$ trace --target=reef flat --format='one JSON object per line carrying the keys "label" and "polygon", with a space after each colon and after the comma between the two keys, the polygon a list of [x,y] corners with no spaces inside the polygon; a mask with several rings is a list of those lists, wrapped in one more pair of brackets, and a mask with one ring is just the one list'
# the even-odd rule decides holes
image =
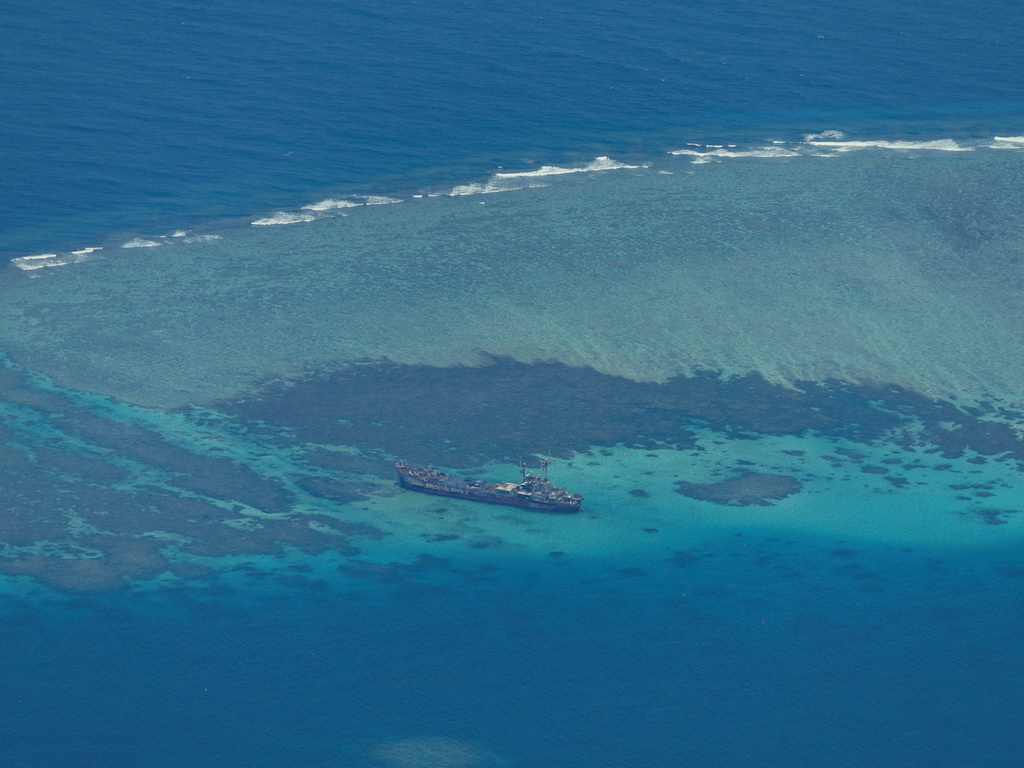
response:
{"label": "reef flat", "polygon": [[27,261],[3,274],[0,330],[11,358],[68,388],[110,395],[128,403],[162,407],[197,406],[254,395],[270,380],[288,381],[365,360],[440,367],[478,364],[493,355],[527,363],[556,362],[642,382],[660,382],[708,371],[760,376],[776,385],[825,380],[887,385],[952,403],[1024,405],[1018,362],[1024,355],[1015,309],[1021,303],[1020,253],[1024,235],[1017,144],[1000,149],[951,141],[914,143],[807,140],[765,151],[736,149],[721,157],[713,149],[656,157],[643,164],[606,162],[523,175],[501,173],[457,194],[451,189],[384,201],[350,200],[342,207],[281,213],[278,225],[239,223],[211,239],[153,235],[151,247],[105,248],[75,260]]}

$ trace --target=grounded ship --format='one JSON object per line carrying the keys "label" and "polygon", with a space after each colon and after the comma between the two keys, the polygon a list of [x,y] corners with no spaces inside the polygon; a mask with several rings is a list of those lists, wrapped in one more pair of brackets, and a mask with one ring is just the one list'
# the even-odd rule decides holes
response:
{"label": "grounded ship", "polygon": [[572,513],[580,510],[583,497],[579,494],[573,494],[562,488],[557,488],[547,479],[546,472],[549,460],[541,460],[541,467],[537,474],[528,473],[525,463],[520,461],[521,483],[502,483],[450,475],[428,467],[414,467],[402,461],[395,464],[401,487],[430,494],[519,507],[548,512]]}

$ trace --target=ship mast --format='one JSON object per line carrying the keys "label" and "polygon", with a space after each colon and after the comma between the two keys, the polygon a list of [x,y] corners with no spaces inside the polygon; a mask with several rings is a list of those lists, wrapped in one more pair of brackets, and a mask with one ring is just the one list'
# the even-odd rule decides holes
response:
{"label": "ship mast", "polygon": [[535,475],[529,475],[525,461],[521,458],[519,463],[522,481],[524,484],[527,480],[528,475],[543,481],[547,481],[547,468],[551,462],[546,458],[540,459],[540,467]]}

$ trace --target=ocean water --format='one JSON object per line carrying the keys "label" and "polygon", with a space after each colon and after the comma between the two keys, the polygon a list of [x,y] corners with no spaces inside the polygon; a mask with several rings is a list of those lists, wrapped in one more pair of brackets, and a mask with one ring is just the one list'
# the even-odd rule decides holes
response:
{"label": "ocean water", "polygon": [[[597,766],[1017,766],[1024,744],[1015,720],[1024,688],[1024,377],[1020,376],[1024,153],[1022,31],[1010,2],[810,3],[542,3],[178,2],[146,7],[103,3],[6,4],[0,29],[0,385],[0,572],[4,766],[322,766],[326,768],[593,768]],[[417,495],[397,488],[391,464],[398,459],[492,479],[515,479],[519,460],[551,456],[553,480],[586,496],[581,514],[548,515]]]}

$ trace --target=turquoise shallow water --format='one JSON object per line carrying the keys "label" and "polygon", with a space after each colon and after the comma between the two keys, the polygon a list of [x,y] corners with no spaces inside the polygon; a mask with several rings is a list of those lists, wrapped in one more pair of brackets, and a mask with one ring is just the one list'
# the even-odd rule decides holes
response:
{"label": "turquoise shallow water", "polygon": [[[378,450],[333,444],[326,457],[297,424],[284,433],[270,423],[289,420],[288,410],[261,402],[262,426],[210,410],[170,414],[55,388],[42,381],[18,392],[10,378],[5,387],[24,403],[6,414],[25,450],[20,489],[53,492],[60,517],[38,553],[92,557],[134,580],[131,593],[118,592],[107,571],[42,567],[34,573],[60,591],[41,591],[22,578],[6,582],[6,648],[20,648],[19,675],[10,675],[5,729],[31,726],[34,738],[11,740],[22,765],[58,760],[73,749],[86,766],[139,761],[170,767],[187,751],[217,763],[263,766],[302,763],[372,768],[406,754],[428,765],[643,765],[667,760],[730,765],[868,764],[1013,765],[1020,742],[1010,712],[1019,703],[1021,590],[1019,469],[1011,456],[945,456],[931,443],[900,446],[897,434],[875,444],[820,434],[759,434],[743,427],[749,400],[736,400],[734,428],[689,427],[691,442],[674,449],[608,443],[555,462],[554,479],[588,494],[584,514],[553,517],[402,492],[384,475]],[[730,478],[790,477],[802,486],[785,498],[767,498],[764,484],[731,491],[744,507],[677,494],[679,480],[708,488]],[[370,415],[352,383],[343,399],[356,426]],[[334,456],[334,491],[311,485]],[[501,462],[473,470],[491,477],[508,477],[514,466]],[[273,527],[273,519],[296,520],[318,537]],[[386,394],[391,374],[375,374],[378,393]],[[104,480],[104,461],[125,471]],[[342,489],[366,495],[341,504]],[[291,494],[276,503],[268,486]]]}
{"label": "turquoise shallow water", "polygon": [[[696,147],[642,164],[599,160],[579,171],[496,176],[397,202],[351,196],[263,214],[207,232],[139,233],[97,250],[20,260],[4,276],[1,322],[7,341],[0,440],[6,528],[0,566],[4,576],[8,729],[31,727],[32,738],[14,738],[13,764],[181,764],[354,766],[645,766],[663,764],[1014,765],[1021,744],[1011,724],[1021,677],[1021,394],[1017,365],[1019,141],[838,149],[827,135],[814,142],[748,147]],[[513,478],[518,456],[554,454],[553,479],[586,496],[584,513],[558,517],[416,495],[395,487],[390,462],[400,458],[496,479]]]}
{"label": "turquoise shallow water", "polygon": [[[200,7],[185,0],[155,7],[10,4],[0,36],[0,166],[0,330],[4,364],[0,371],[0,727],[5,765],[416,768],[728,766],[1017,766],[1022,659],[1020,283],[1020,30],[1009,2],[839,6],[834,3],[592,6],[306,3],[271,8],[257,0]],[[393,485],[395,458],[496,479],[514,478],[517,459],[549,453],[555,480],[587,496],[583,514],[555,517],[415,495]]]}
{"label": "turquoise shallow water", "polygon": [[[879,548],[990,548],[1002,558],[1021,537],[1020,451],[1012,428],[961,413],[959,423],[894,403],[878,409],[886,395],[868,390],[864,408],[851,398],[845,408],[852,417],[879,422],[850,432],[850,422],[822,422],[819,429],[804,429],[798,419],[821,406],[792,407],[788,430],[778,414],[758,430],[758,395],[726,394],[710,410],[726,407],[725,424],[692,417],[705,395],[668,401],[661,385],[650,385],[645,400],[637,401],[626,379],[601,379],[629,394],[568,434],[542,426],[507,435],[513,443],[487,448],[492,453],[523,451],[523,443],[547,437],[566,458],[556,462],[556,481],[587,496],[584,514],[549,515],[439,499],[398,489],[389,462],[414,449],[434,465],[477,466],[471,472],[498,479],[517,475],[509,461],[479,464],[480,454],[459,452],[460,433],[468,449],[476,438],[446,417],[431,402],[447,393],[457,404],[462,395],[453,375],[413,380],[413,410],[393,383],[414,369],[368,367],[369,384],[356,378],[331,384],[339,403],[318,414],[323,390],[284,388],[279,395],[218,409],[169,411],[124,404],[102,396],[67,390],[9,364],[6,370],[10,402],[5,411],[5,462],[20,479],[7,490],[20,506],[31,500],[49,515],[18,515],[6,550],[6,573],[35,575],[65,589],[92,591],[116,588],[124,576],[145,590],[250,564],[273,573],[296,563],[322,571],[414,560],[421,554],[479,563],[546,563],[549,558],[664,563],[691,549],[715,545],[739,530],[757,538],[809,537]],[[533,390],[507,390],[508,402],[481,400],[483,410],[464,415],[469,422],[531,412],[528,402],[555,392],[541,381]],[[619,412],[645,406],[660,413],[661,434],[643,420],[629,443],[617,442]],[[499,382],[534,377],[534,368],[493,366]],[[411,434],[404,450],[390,438],[389,416],[397,417]],[[425,425],[437,435],[432,445],[415,436]],[[587,442],[587,434],[599,444],[565,449],[565,439]],[[780,388],[761,382],[765,402]],[[484,429],[485,441],[506,433]],[[325,431],[343,439],[325,443]]]}
{"label": "turquoise shallow water", "polygon": [[[728,394],[687,407],[706,414],[725,406],[727,423],[686,421],[656,385],[639,401],[627,380],[612,380],[604,391],[577,379],[577,397],[601,396],[607,407],[589,426],[557,397],[572,435],[600,434],[595,445],[555,461],[554,479],[586,494],[586,512],[560,517],[401,492],[388,475],[389,430],[374,438],[373,423],[396,412],[413,433],[425,427],[439,442],[411,438],[419,451],[460,464],[475,435],[430,405],[464,390],[454,370],[436,375],[371,365],[337,382],[328,420],[300,420],[320,398],[302,382],[258,401],[173,413],[61,388],[11,365],[5,371],[4,454],[9,544],[4,553],[8,693],[5,719],[18,765],[58,762],[72,749],[87,766],[133,761],[168,767],[190,752],[217,763],[263,766],[299,763],[374,768],[411,755],[422,765],[648,765],[665,760],[778,766],[828,761],[837,764],[1013,765],[1020,742],[1009,713],[1019,703],[1021,590],[1019,461],[1012,451],[983,454],[929,441],[929,414],[907,408],[898,422],[879,412],[885,439],[865,441],[871,411],[850,398],[831,429],[780,431],[780,410],[757,431],[758,402],[773,402],[770,385],[731,393],[725,380],[710,385]],[[463,406],[526,415],[521,403],[553,390],[545,366],[492,365],[504,402]],[[661,413],[661,432],[635,414],[633,422],[665,443],[660,447],[638,433],[630,444],[615,443],[617,409],[645,405]],[[471,471],[496,479],[513,476],[512,462],[490,462]],[[426,401],[416,416],[395,381]],[[318,430],[334,431],[359,444],[321,441]],[[967,420],[952,431],[981,429]]]}
{"label": "turquoise shallow water", "polygon": [[[45,505],[46,517],[27,515],[6,551],[21,590],[29,573],[66,589],[107,589],[135,579],[143,589],[257,562],[270,571],[314,558],[328,572],[350,557],[371,563],[413,562],[426,540],[432,556],[466,558],[622,557],[658,562],[741,529],[770,537],[805,535],[896,547],[1004,547],[1016,541],[1019,404],[1016,255],[1020,243],[1018,139],[861,144],[829,132],[798,142],[745,147],[694,145],[642,164],[609,160],[524,173],[503,172],[475,183],[404,198],[337,198],[265,215],[200,236],[185,231],[134,237],[118,247],[21,259],[6,277],[3,322],[10,352],[7,442],[12,467],[27,467],[22,503]],[[586,493],[590,514],[567,520],[456,508],[394,491],[387,462],[403,458],[511,477],[513,454],[554,448],[566,458],[559,480]],[[572,396],[554,373],[533,383],[445,384],[445,367],[488,365],[493,356],[532,363],[541,360],[610,375],[587,424],[557,405]],[[707,371],[765,376],[767,389],[695,393],[672,405],[669,432],[646,417],[663,407],[656,392],[627,387]],[[880,407],[813,401],[813,390],[836,391],[841,383],[894,385],[969,408],[931,415],[926,404],[879,388]],[[303,377],[333,370],[368,371],[370,384],[340,383],[306,391]],[[470,434],[454,414],[490,397],[482,423],[498,417],[490,437]],[[768,483],[766,506],[733,506],[729,481]],[[787,498],[771,499],[773,476],[800,488]],[[445,400],[448,416],[408,405]],[[810,392],[806,401],[785,404],[775,393]],[[420,368],[376,370],[369,362],[383,360]],[[532,427],[526,414],[541,401],[546,415]],[[786,411],[798,414],[775,422],[755,415]],[[864,418],[880,424],[857,432]]]}

